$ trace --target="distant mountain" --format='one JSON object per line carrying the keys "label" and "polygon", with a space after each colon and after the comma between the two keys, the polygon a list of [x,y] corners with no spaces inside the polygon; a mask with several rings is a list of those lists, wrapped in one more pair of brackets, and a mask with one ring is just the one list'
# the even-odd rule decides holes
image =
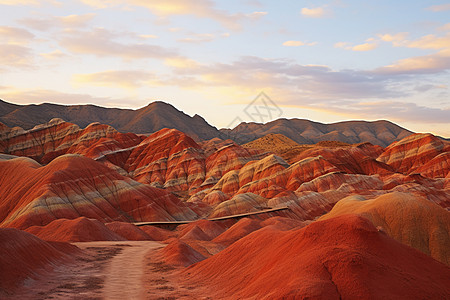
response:
{"label": "distant mountain", "polygon": [[10,127],[18,126],[29,130],[36,125],[45,123],[54,118],[60,118],[67,122],[73,123],[83,128],[94,122],[110,125],[120,132],[132,132],[138,134],[149,134],[165,128],[176,129],[181,131],[198,141],[219,138],[224,139],[229,138],[240,144],[244,144],[270,134],[281,134],[300,144],[315,144],[322,141],[337,141],[352,144],[356,143],[367,142],[384,147],[413,133],[408,130],[388,121],[377,121],[373,122],[361,121],[353,121],[325,124],[303,119],[279,119],[265,124],[259,123],[249,123],[243,122],[233,129],[219,129],[209,124],[200,115],[189,116],[168,103],[157,101],[137,110],[99,107],[94,105],[61,105],[46,103],[35,105],[18,105],[5,102],[0,99],[0,122]]}
{"label": "distant mountain", "polygon": [[338,141],[351,144],[358,143],[367,142],[384,147],[411,134],[414,133],[391,122],[382,120],[373,122],[363,121],[350,121],[326,124],[303,119],[279,119],[265,124],[259,123],[249,123],[243,122],[233,129],[221,129],[221,131],[226,137],[235,141],[240,144],[244,144],[269,134],[281,134],[300,144],[314,144],[323,141]]}
{"label": "distant mountain", "polygon": [[35,125],[45,123],[54,118],[60,118],[68,122],[76,124],[83,128],[94,122],[98,122],[112,126],[120,132],[131,132],[139,134],[147,134],[152,133],[164,128],[170,128],[177,129],[187,134],[197,140],[211,139],[217,137],[221,137],[222,133],[216,128],[207,123],[203,118],[198,115],[192,117],[177,109],[171,105],[164,102],[159,101],[151,103],[147,106],[136,110],[129,109],[107,108],[91,105],[73,105],[69,106],[46,103],[35,105],[19,105],[13,104],[0,100],[0,121],[9,127],[19,126],[25,129],[32,129]]}

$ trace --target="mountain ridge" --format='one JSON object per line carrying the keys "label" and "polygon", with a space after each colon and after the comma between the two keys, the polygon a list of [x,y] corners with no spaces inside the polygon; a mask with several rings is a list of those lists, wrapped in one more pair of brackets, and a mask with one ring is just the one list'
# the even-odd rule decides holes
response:
{"label": "mountain ridge", "polygon": [[327,124],[304,119],[295,118],[291,119],[282,118],[267,123],[243,122],[232,129],[219,129],[227,138],[235,140],[237,143],[244,144],[257,139],[271,133],[277,134],[281,134],[300,144],[315,144],[322,141],[338,141],[351,144],[367,142],[384,147],[413,133],[413,132],[406,129],[388,120],[367,121],[359,120],[345,121]]}
{"label": "mountain ridge", "polygon": [[32,129],[35,125],[45,123],[54,118],[60,118],[67,122],[71,122],[83,128],[94,122],[98,122],[112,126],[120,132],[132,132],[138,134],[149,134],[164,128],[174,128],[184,132],[197,140],[211,139],[215,137],[221,137],[222,135],[218,129],[208,123],[201,116],[194,116],[192,117],[177,109],[173,105],[160,101],[156,101],[136,110],[131,109],[109,108],[99,106],[91,104],[83,105],[64,105],[48,103],[25,105],[18,105],[9,103],[0,99],[0,121],[9,127],[21,127],[25,129]]}
{"label": "mountain ridge", "polygon": [[225,128],[219,129],[211,125],[201,116],[197,114],[190,116],[170,104],[160,101],[153,102],[144,107],[135,110],[131,109],[107,108],[91,104],[83,105],[64,105],[48,103],[25,105],[17,105],[0,100],[0,121],[9,127],[21,127],[25,129],[31,129],[37,124],[43,124],[54,118],[60,118],[67,122],[76,124],[82,128],[94,122],[110,125],[120,132],[132,132],[138,134],[150,134],[165,128],[177,129],[192,137],[195,141],[208,140],[215,138],[231,139],[240,144],[244,144],[269,134],[281,134],[300,144],[315,144],[322,141],[337,141],[351,144],[367,142],[384,147],[409,135],[413,132],[387,120],[370,121],[356,120],[331,123],[327,124],[309,120],[296,118],[291,119],[281,118],[267,123],[243,122],[232,129]]}

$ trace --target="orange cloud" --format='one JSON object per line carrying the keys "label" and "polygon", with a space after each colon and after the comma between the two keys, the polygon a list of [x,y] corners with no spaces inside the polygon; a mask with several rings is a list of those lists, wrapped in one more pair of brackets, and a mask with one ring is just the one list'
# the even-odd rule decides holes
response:
{"label": "orange cloud", "polygon": [[73,30],[67,31],[59,41],[60,45],[71,52],[81,54],[89,54],[99,56],[111,56],[120,57],[126,60],[136,59],[155,58],[163,59],[178,56],[175,51],[156,45],[137,43],[122,43],[115,40],[123,35],[118,33],[99,28],[96,28],[89,31],[83,31]]}
{"label": "orange cloud", "polygon": [[33,60],[33,56],[31,50],[27,47],[21,45],[11,44],[0,44],[0,66],[23,67],[31,67],[32,62]]}
{"label": "orange cloud", "polygon": [[378,45],[375,43],[366,43],[353,46],[349,43],[345,42],[337,42],[339,43],[335,43],[334,46],[336,48],[340,48],[348,50],[359,51],[369,51],[374,49],[377,48]]}
{"label": "orange cloud", "polygon": [[66,29],[69,28],[78,28],[87,26],[90,21],[97,15],[93,13],[87,13],[89,14],[77,15],[74,14],[66,16],[56,16],[44,19],[32,18],[25,18],[19,21],[23,24],[33,29],[43,31],[47,30],[54,27],[61,27]]}
{"label": "orange cloud", "polygon": [[64,53],[60,50],[58,49],[51,52],[45,53],[43,53],[39,54],[43,57],[47,59],[51,59],[51,60],[55,59],[59,59],[63,58],[67,56],[68,55]]}
{"label": "orange cloud", "polygon": [[427,9],[432,11],[434,12],[438,12],[450,10],[450,3],[446,3],[448,4],[434,5],[427,8]]}
{"label": "orange cloud", "polygon": [[321,7],[309,8],[306,7],[301,9],[301,14],[304,16],[314,18],[320,18],[328,15],[330,13],[323,8],[325,7]]}
{"label": "orange cloud", "polygon": [[366,43],[358,45],[352,47],[351,49],[354,51],[369,51],[374,49],[377,48],[377,44],[371,43]]}
{"label": "orange cloud", "polygon": [[434,54],[403,59],[398,61],[394,64],[379,68],[375,70],[375,72],[385,74],[401,74],[424,73],[434,73],[439,72],[450,69],[450,50],[446,49]]}
{"label": "orange cloud", "polygon": [[287,41],[282,44],[284,46],[292,47],[296,47],[305,45],[305,43],[301,41],[297,41],[292,40],[288,41]]}
{"label": "orange cloud", "polygon": [[0,26],[0,41],[9,44],[20,44],[18,45],[30,43],[29,42],[34,38],[34,35],[28,31],[24,29],[14,27],[6,26]]}
{"label": "orange cloud", "polygon": [[105,87],[118,87],[128,89],[134,89],[139,87],[151,79],[155,77],[153,74],[145,71],[135,70],[122,70],[120,71],[112,70],[88,74],[77,74],[73,75],[73,82],[76,84],[89,85]]}
{"label": "orange cloud", "polygon": [[163,0],[154,0],[150,1],[146,0],[81,0],[84,4],[99,8],[104,8],[112,6],[121,6],[127,8],[135,6],[148,8],[153,13],[161,17],[164,17],[176,15],[191,15],[202,18],[214,19],[226,27],[235,30],[240,29],[240,25],[239,22],[245,19],[257,19],[267,14],[267,12],[255,12],[248,14],[231,14],[225,11],[216,8],[214,1],[210,0],[173,0],[169,1]]}

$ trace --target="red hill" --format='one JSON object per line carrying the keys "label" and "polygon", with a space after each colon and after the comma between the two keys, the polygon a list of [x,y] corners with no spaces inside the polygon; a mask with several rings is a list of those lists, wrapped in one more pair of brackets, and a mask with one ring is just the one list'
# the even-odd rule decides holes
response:
{"label": "red hill", "polygon": [[304,228],[294,231],[282,232],[267,227],[243,238],[218,254],[192,266],[182,273],[187,283],[202,285],[211,297],[226,299],[246,298],[271,299],[275,298],[344,299],[366,299],[370,298],[405,299],[419,298],[430,299],[445,299],[450,293],[450,268],[415,250],[398,242],[377,230],[367,219],[352,214],[323,221],[315,222]]}

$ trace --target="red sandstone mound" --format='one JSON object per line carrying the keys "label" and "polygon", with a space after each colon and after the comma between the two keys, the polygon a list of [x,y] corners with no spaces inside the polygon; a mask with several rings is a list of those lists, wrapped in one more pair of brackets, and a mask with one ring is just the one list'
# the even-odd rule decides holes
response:
{"label": "red sandstone mound", "polygon": [[178,226],[177,231],[179,232],[177,236],[181,239],[186,239],[207,240],[211,240],[213,239],[225,231],[225,227],[220,226],[218,223],[204,219],[200,220],[187,224]]}
{"label": "red sandstone mound", "polygon": [[11,228],[0,228],[0,296],[11,294],[16,288],[20,287],[26,278],[32,278],[36,279],[47,271],[51,271],[55,265],[71,260],[71,255],[79,252],[78,248],[72,245],[65,243],[46,242],[31,234],[26,232]]}
{"label": "red sandstone mound", "polygon": [[329,213],[319,219],[323,220],[350,213],[358,214],[367,218],[376,226],[398,241],[417,249],[430,256],[450,266],[450,213],[436,204],[421,197],[406,193],[395,192],[380,196],[374,199],[368,200],[361,196],[350,196],[338,202]]}
{"label": "red sandstone mound", "polygon": [[263,221],[260,222],[261,227],[270,226],[278,230],[287,231],[285,230],[290,230],[294,228],[298,229],[307,225],[306,223],[298,220],[284,217],[276,216],[277,217],[272,217]]}
{"label": "red sandstone mound", "polygon": [[54,221],[45,226],[33,226],[26,229],[26,231],[35,235],[44,240],[51,241],[78,242],[101,241],[121,241],[126,239],[110,230],[102,223],[97,220],[81,217],[73,220],[59,219]]}
{"label": "red sandstone mound", "polygon": [[151,226],[147,225],[148,226],[140,226],[139,228],[147,234],[150,238],[150,240],[159,241],[164,241],[169,239],[173,237],[175,237],[176,234],[172,231],[161,228],[155,226]]}
{"label": "red sandstone mound", "polygon": [[450,268],[418,251],[396,241],[378,230],[365,218],[353,215],[348,215],[315,222],[304,228],[293,231],[278,231],[267,227],[247,236],[216,255],[194,265],[183,272],[186,283],[203,286],[211,297],[232,299],[243,298],[271,299],[276,298],[307,299],[382,299],[444,299],[450,296]]}
{"label": "red sandstone mound", "polygon": [[[430,134],[413,134],[387,147],[383,153],[378,158],[378,160],[389,165],[394,168],[397,172],[409,174],[415,172],[420,168],[419,172],[424,172],[425,175],[430,168],[436,168],[435,164],[441,164],[445,157],[444,156],[430,164],[430,162],[443,153],[450,152],[450,142],[438,138]],[[436,175],[443,178],[450,171],[447,164],[443,162],[442,166],[445,170],[435,171],[429,175]],[[421,167],[428,164],[426,168],[421,168]]]}
{"label": "red sandstone mound", "polygon": [[256,220],[248,218],[242,218],[235,224],[225,231],[225,232],[213,239],[213,242],[220,243],[226,245],[230,245],[240,239],[252,232],[261,228],[260,222]]}
{"label": "red sandstone mound", "polygon": [[167,264],[187,267],[188,266],[203,260],[206,258],[204,256],[182,241],[177,239],[173,239],[167,246],[162,249],[160,253],[164,260]]}
{"label": "red sandstone mound", "polygon": [[153,240],[152,237],[138,227],[130,223],[120,222],[115,221],[117,222],[113,222],[105,224],[108,229],[127,240],[132,240],[136,241],[143,240]]}
{"label": "red sandstone mound", "polygon": [[126,159],[130,152],[125,150],[140,144],[141,138],[135,134],[131,133],[120,133],[110,126],[97,123],[93,123],[83,129],[72,123],[65,122],[61,119],[55,118],[48,122],[34,127],[33,129],[27,131],[21,130],[13,130],[5,131],[3,127],[4,134],[0,135],[0,151],[4,153],[29,157],[43,163],[47,163],[59,156],[68,153],[80,154],[95,159],[109,160],[121,167],[125,164]]}
{"label": "red sandstone mound", "polygon": [[130,222],[145,221],[167,221],[177,219],[188,220],[195,217],[195,213],[174,196],[163,190],[144,185],[120,175],[106,166],[91,159],[75,155],[66,155],[57,158],[45,167],[28,158],[19,158],[0,162],[0,190],[2,194],[0,201],[0,226],[7,227],[25,228],[35,225],[45,225],[56,219],[62,218],[73,219],[83,216],[89,218],[97,219],[103,222],[122,221]]}
{"label": "red sandstone mound", "polygon": [[174,129],[162,129],[148,137],[132,151],[124,168],[137,180],[144,183],[150,183],[156,186],[164,187],[170,190],[187,190],[193,186],[198,186],[204,181],[205,173],[205,158],[202,150],[198,144],[191,138],[179,131]]}

